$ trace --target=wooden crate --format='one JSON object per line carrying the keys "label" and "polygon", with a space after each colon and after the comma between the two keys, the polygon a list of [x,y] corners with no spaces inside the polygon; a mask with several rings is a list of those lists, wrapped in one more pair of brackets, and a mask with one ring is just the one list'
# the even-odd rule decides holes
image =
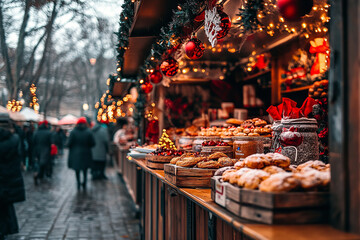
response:
{"label": "wooden crate", "polygon": [[145,158],[146,162],[146,166],[153,169],[164,169],[164,165],[170,163],[171,159],[176,156],[160,156],[147,154]]}
{"label": "wooden crate", "polygon": [[177,186],[180,187],[210,187],[211,177],[213,176],[217,169],[210,169],[190,168],[182,167],[171,164],[166,164],[164,168],[165,175],[165,179]]}
{"label": "wooden crate", "polygon": [[[256,190],[243,189],[224,182],[220,183],[219,178],[215,177],[212,180],[212,199],[219,204],[217,201],[223,197],[225,200],[225,208],[236,215],[242,218],[268,224],[291,224],[314,223],[321,223],[326,221],[328,214],[329,194],[324,192],[299,192],[271,193],[263,192]],[[216,184],[224,186],[225,196],[219,196],[220,194],[215,192],[219,187],[216,188]]]}

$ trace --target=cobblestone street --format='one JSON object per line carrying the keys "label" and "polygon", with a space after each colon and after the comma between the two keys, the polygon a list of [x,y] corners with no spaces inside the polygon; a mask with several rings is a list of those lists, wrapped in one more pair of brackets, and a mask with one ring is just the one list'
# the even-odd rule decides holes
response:
{"label": "cobblestone street", "polygon": [[65,158],[58,160],[54,168],[54,176],[50,179],[45,179],[37,186],[35,187],[31,172],[23,173],[26,187],[27,201],[15,204],[20,230],[19,234],[11,235],[5,238],[9,240],[32,239],[72,239],[76,240],[87,239],[139,239],[139,220],[135,218],[136,212],[130,197],[123,182],[112,168],[107,170],[108,181],[93,181],[89,180],[86,192],[76,190],[76,183],[74,171],[68,169]]}

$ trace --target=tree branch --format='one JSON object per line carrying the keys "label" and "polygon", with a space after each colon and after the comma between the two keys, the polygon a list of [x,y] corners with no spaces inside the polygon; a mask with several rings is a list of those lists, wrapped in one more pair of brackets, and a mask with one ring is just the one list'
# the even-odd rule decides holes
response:
{"label": "tree branch", "polygon": [[12,95],[13,89],[13,82],[14,82],[12,73],[11,68],[11,64],[10,59],[8,53],[8,47],[6,42],[6,38],[3,20],[3,8],[2,10],[3,5],[3,1],[1,0],[0,1],[0,39],[1,53],[5,63],[6,68],[6,72],[7,76],[6,81],[7,88],[9,89],[11,96],[9,97],[16,97]]}

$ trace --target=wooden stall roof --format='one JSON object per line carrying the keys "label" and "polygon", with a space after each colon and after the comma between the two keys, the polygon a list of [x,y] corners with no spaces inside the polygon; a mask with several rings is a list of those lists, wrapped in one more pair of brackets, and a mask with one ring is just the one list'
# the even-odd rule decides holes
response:
{"label": "wooden stall roof", "polygon": [[174,10],[180,2],[181,4],[184,0],[142,0],[135,6],[135,13],[133,25],[130,31],[129,48],[125,53],[124,58],[123,77],[132,78],[136,77],[139,68],[143,63],[146,57],[148,56],[151,46],[160,32],[161,27],[168,23],[171,19]]}
{"label": "wooden stall roof", "polygon": [[211,200],[211,189],[191,188],[179,188],[165,179],[163,170],[154,170],[147,167],[145,161],[141,160],[132,160],[145,171],[150,173],[166,184],[175,189],[181,194],[188,198],[217,216],[239,231],[254,239],[269,240],[286,240],[290,239],[294,240],[311,239],[319,239],[336,240],[340,239],[345,240],[351,240],[360,239],[360,236],[344,232],[337,230],[326,224],[281,225],[269,225],[250,222],[237,217]]}

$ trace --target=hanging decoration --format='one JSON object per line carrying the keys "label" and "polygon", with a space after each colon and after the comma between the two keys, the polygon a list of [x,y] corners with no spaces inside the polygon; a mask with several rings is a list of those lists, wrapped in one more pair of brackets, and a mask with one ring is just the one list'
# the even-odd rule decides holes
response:
{"label": "hanging decoration", "polygon": [[187,57],[194,60],[197,59],[201,58],[203,56],[205,49],[204,45],[198,38],[194,37],[193,37],[186,43],[185,48],[185,52]]}
{"label": "hanging decoration", "polygon": [[163,78],[163,77],[162,73],[158,70],[156,70],[148,76],[148,78],[152,83],[156,84],[161,82]]}
{"label": "hanging decoration", "polygon": [[118,54],[117,55],[117,68],[116,68],[119,80],[118,79],[119,82],[122,75],[122,70],[124,62],[124,55],[126,50],[127,50],[129,43],[129,39],[130,29],[132,25],[134,16],[134,1],[132,0],[124,0],[124,2],[122,5],[122,11],[120,15],[120,24],[118,32],[116,33],[118,40],[117,47],[116,49]]}
{"label": "hanging decoration", "polygon": [[281,15],[287,20],[290,21],[298,21],[303,17],[310,12],[313,6],[313,0],[278,0],[277,2],[277,6]]}
{"label": "hanging decoration", "polygon": [[170,57],[163,61],[160,67],[161,70],[163,74],[169,77],[176,75],[179,69],[179,65],[177,61],[174,58]]}
{"label": "hanging decoration", "polygon": [[228,33],[231,27],[231,22],[229,17],[226,13],[221,10],[218,10],[218,13],[220,17],[220,26],[221,30],[217,33],[216,37],[218,40],[224,38]]}
{"label": "hanging decoration", "polygon": [[7,110],[14,112],[18,112],[22,109],[22,105],[21,101],[19,101],[14,99],[10,101],[9,100],[6,106]]}
{"label": "hanging decoration", "polygon": [[217,9],[215,6],[214,8],[209,10],[205,10],[205,20],[204,27],[205,33],[212,47],[215,47],[217,43],[217,35],[220,30],[221,32],[221,25],[220,27],[221,22],[221,18],[217,11]]}
{"label": "hanging decoration", "polygon": [[325,73],[328,69],[330,63],[329,59],[330,51],[328,40],[325,38],[317,38],[312,41],[310,41],[310,47],[309,52],[316,55],[315,61],[312,66],[310,72],[311,76]]}
{"label": "hanging decoration", "polygon": [[302,35],[306,38],[310,38],[310,34],[323,34],[328,32],[327,24],[330,20],[328,14],[330,5],[327,2],[327,0],[253,0],[249,1],[245,1],[239,10],[238,17],[239,22],[237,23],[242,33],[241,35],[245,35],[259,31],[260,32],[266,32],[269,36],[274,36],[276,32],[285,32]]}
{"label": "hanging decoration", "polygon": [[37,114],[39,110],[40,105],[39,107],[38,99],[36,95],[36,91],[37,89],[35,85],[33,83],[30,88],[30,103],[29,105],[31,109],[32,107]]}
{"label": "hanging decoration", "polygon": [[150,82],[146,82],[142,84],[141,83],[140,87],[143,93],[147,94],[151,92],[153,88],[152,84]]}
{"label": "hanging decoration", "polygon": [[[139,79],[143,79],[150,71],[155,69],[162,63],[162,59],[166,58],[173,54],[181,45],[186,38],[190,35],[193,30],[193,25],[190,25],[198,15],[202,12],[205,7],[205,1],[188,0],[184,3],[179,5],[177,9],[175,9],[172,19],[168,25],[161,28],[159,37],[150,50],[150,55],[146,59],[143,66],[140,69],[138,77]],[[168,52],[169,48],[172,51]]]}

